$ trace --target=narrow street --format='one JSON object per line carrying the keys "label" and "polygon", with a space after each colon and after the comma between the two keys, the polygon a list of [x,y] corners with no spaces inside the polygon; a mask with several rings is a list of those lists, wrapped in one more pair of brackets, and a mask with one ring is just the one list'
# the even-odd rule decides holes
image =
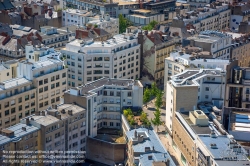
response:
{"label": "narrow street", "polygon": [[[164,131],[166,130],[164,125],[159,126],[158,129],[158,133],[157,131],[157,127],[152,124],[152,128],[153,127],[155,131],[158,135],[162,143],[165,147],[166,150],[168,151],[176,165],[178,166],[182,166],[183,165],[179,163],[181,163],[176,156],[176,153],[172,146],[171,146],[169,141]],[[143,111],[148,114],[148,119],[150,120],[154,118],[155,107],[154,103],[154,99],[147,103],[147,109],[145,105],[143,108]],[[162,107],[161,110],[161,119],[164,123],[165,121],[165,108]]]}

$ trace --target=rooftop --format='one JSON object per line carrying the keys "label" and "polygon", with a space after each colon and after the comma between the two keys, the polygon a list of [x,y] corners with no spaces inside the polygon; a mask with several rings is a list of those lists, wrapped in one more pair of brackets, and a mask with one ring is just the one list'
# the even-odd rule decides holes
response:
{"label": "rooftop", "polygon": [[86,84],[76,88],[72,88],[64,93],[70,93],[71,90],[81,90],[81,95],[86,95],[91,94],[91,91],[97,88],[105,86],[115,86],[130,87],[128,86],[133,85],[142,87],[142,83],[141,85],[140,81],[129,79],[120,79],[108,78],[104,77],[102,78],[97,80]]}
{"label": "rooftop", "polygon": [[[28,134],[30,134],[39,130],[39,128],[32,125],[27,125],[22,123],[18,123],[18,124],[12,126],[6,129],[4,129],[2,130],[2,134],[0,136],[0,145],[7,144],[5,143],[11,142],[15,142],[20,140],[20,139]],[[9,134],[10,133],[11,133],[14,132],[14,135],[12,136],[4,136],[3,133]]]}
{"label": "rooftop", "polygon": [[221,76],[225,74],[225,71],[219,68],[215,68],[217,69],[192,69],[186,70],[176,75],[172,76],[170,82],[176,86],[190,86],[190,85],[194,86],[198,86],[199,84],[199,82],[197,80],[205,76],[221,77]]}
{"label": "rooftop", "polygon": [[[235,162],[242,160],[247,160],[246,153],[244,149],[239,145],[236,143],[231,147],[230,148],[230,144],[234,141],[227,136],[221,135],[213,137],[212,137],[208,134],[204,135],[198,135],[199,139],[205,146],[205,147],[209,152],[213,158],[219,160],[227,158],[229,158],[230,161],[231,156],[234,161],[235,159]],[[236,148],[237,149],[232,149],[232,147]],[[236,160],[235,158],[236,156]]]}
{"label": "rooftop", "polygon": [[29,84],[27,83],[31,84],[32,82],[25,78],[12,78],[14,79],[7,80],[0,83],[0,91],[3,90],[4,90],[18,86],[22,85],[23,84]]}
{"label": "rooftop", "polygon": [[201,42],[212,43],[217,42],[215,41],[222,40],[220,39],[226,37],[231,38],[231,35],[225,33],[219,32],[217,31],[208,30],[200,32],[200,34],[195,36],[188,37],[187,39],[189,40],[193,40]]}
{"label": "rooftop", "polygon": [[[135,129],[128,131],[127,131],[126,135],[129,141],[133,141],[133,143],[132,147],[134,152],[137,153],[141,153],[140,158],[140,162],[146,166],[148,165],[152,165],[153,159],[157,160],[156,161],[160,160],[162,161],[166,161],[168,158],[170,161],[170,166],[175,165],[173,161],[168,153],[162,144],[154,130],[149,130],[145,128],[137,128],[139,129]],[[142,141],[138,141],[142,136],[143,138],[143,140]],[[144,152],[146,148],[149,148],[149,151]],[[149,156],[153,157],[152,158],[152,159],[148,157]]]}

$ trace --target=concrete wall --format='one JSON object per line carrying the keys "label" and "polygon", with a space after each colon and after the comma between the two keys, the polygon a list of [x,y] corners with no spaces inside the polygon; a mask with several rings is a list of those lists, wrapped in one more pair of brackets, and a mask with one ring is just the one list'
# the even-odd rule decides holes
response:
{"label": "concrete wall", "polygon": [[105,164],[112,166],[116,163],[123,163],[125,159],[126,148],[126,144],[121,144],[111,143],[100,140],[93,138],[87,137],[86,150],[86,158],[90,160],[91,160]]}

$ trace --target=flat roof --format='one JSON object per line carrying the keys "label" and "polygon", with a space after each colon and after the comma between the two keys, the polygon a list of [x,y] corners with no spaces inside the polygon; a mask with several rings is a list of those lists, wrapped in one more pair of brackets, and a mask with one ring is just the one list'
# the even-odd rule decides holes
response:
{"label": "flat roof", "polygon": [[59,119],[51,115],[46,114],[48,115],[44,116],[40,115],[29,116],[32,117],[34,120],[31,121],[35,121],[35,122],[44,126],[47,126],[57,122],[60,121]]}
{"label": "flat roof", "polygon": [[[92,91],[90,90],[93,90],[100,87],[105,86],[110,86],[108,85],[115,86],[121,86],[125,87],[129,85],[127,84],[131,84],[142,87],[142,85],[139,80],[125,79],[119,79],[103,77],[103,78],[97,80],[83,85],[79,87],[75,88],[70,88],[73,89],[81,89],[81,91],[82,95],[86,95]],[[69,90],[64,93],[70,93],[70,90]]]}
{"label": "flat roof", "polygon": [[22,77],[23,78],[15,78],[8,80],[2,82],[2,85],[0,85],[0,91],[3,90],[11,88],[22,85],[23,84],[31,83],[29,84],[33,83],[27,79]]}
{"label": "flat roof", "polygon": [[[232,149],[230,149],[229,145],[232,140],[226,136],[222,135],[216,136],[217,137],[212,137],[208,134],[206,135],[198,135],[198,136],[201,141],[209,151],[215,160],[216,159],[221,159],[225,157],[237,157],[237,160],[245,160],[248,158],[244,155],[246,155],[246,153],[239,153],[235,152],[234,153]],[[216,148],[214,148],[210,145],[212,144],[216,144]],[[244,152],[244,149],[242,147],[243,152]],[[236,160],[235,162],[237,162]]]}
{"label": "flat roof", "polygon": [[[14,142],[18,141],[23,137],[27,135],[35,132],[39,130],[39,128],[32,125],[27,125],[22,123],[18,123],[18,124],[12,126],[6,129],[2,130],[2,131],[6,130],[4,131],[8,133],[10,132],[14,132],[14,136],[10,138],[10,137],[5,136],[1,134],[0,135],[0,145],[2,145],[6,144],[10,142]],[[25,131],[24,129],[25,127]]]}

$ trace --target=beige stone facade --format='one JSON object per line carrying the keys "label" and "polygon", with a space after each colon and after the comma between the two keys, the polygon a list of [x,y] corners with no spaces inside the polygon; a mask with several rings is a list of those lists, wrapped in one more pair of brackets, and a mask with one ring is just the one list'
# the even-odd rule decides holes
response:
{"label": "beige stone facade", "polygon": [[0,93],[1,99],[0,106],[1,104],[0,111],[1,109],[0,118],[0,129],[3,129],[15,124],[19,122],[20,119],[31,114],[35,113],[36,107],[36,89],[33,88],[32,82],[24,78],[16,78],[1,83],[0,88]]}

